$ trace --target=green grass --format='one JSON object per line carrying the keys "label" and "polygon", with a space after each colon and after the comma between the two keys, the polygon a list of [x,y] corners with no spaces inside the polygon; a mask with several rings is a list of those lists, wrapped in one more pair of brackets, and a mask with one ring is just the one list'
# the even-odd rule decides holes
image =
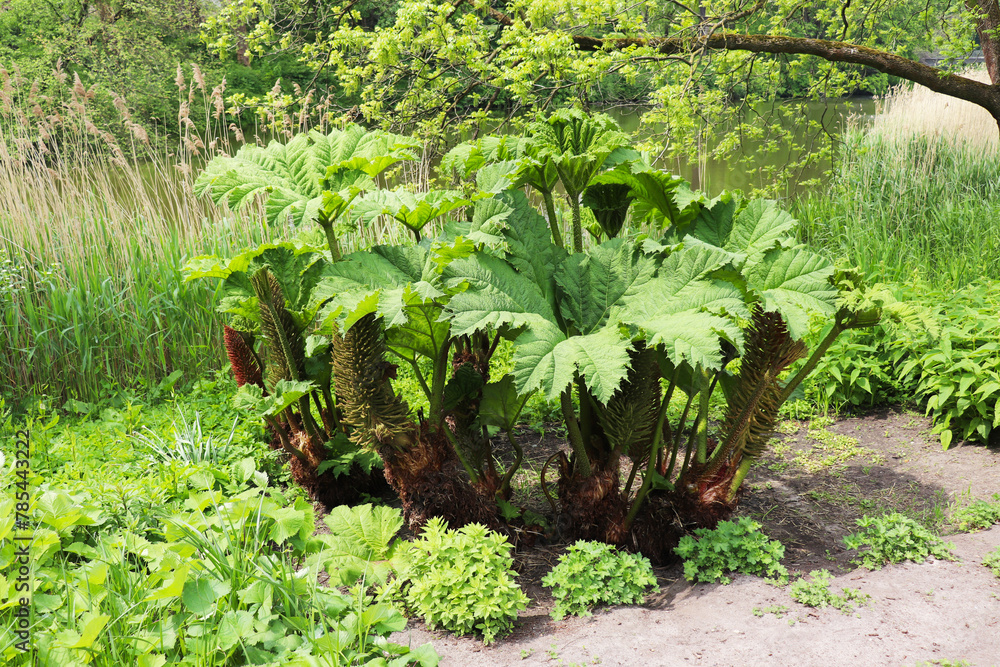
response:
{"label": "green grass", "polygon": [[796,203],[792,213],[802,222],[801,239],[835,257],[844,256],[884,282],[912,283],[917,278],[934,287],[960,287],[981,277],[1000,274],[1000,153],[963,148],[945,140],[914,136],[893,140],[877,132],[845,132],[840,164],[825,195],[810,194]]}
{"label": "green grass", "polygon": [[[223,364],[225,356],[221,341],[221,320],[214,310],[217,300],[214,288],[204,283],[184,283],[180,267],[189,257],[208,252],[223,254],[249,243],[260,242],[262,234],[247,228],[227,231],[201,221],[194,232],[181,233],[167,220],[99,221],[86,225],[83,220],[62,221],[76,229],[54,229],[51,223],[30,244],[23,242],[25,231],[16,229],[17,220],[0,212],[0,290],[13,298],[0,300],[0,389],[17,401],[34,394],[94,403],[118,389],[152,390],[169,374],[180,369],[190,380]],[[92,250],[82,255],[65,246],[71,242]],[[144,242],[155,238],[153,248]]]}

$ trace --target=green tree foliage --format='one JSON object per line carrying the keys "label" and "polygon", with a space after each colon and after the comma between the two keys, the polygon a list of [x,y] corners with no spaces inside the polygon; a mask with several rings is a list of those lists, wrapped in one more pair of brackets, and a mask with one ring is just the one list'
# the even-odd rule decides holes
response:
{"label": "green tree foliage", "polygon": [[[995,33],[1000,17],[996,0],[976,2],[895,0],[889,3],[825,1],[804,4],[787,1],[750,3],[725,0],[698,4],[580,0],[556,3],[549,0],[463,0],[446,4],[416,0],[400,1],[392,24],[364,20],[352,4],[329,12],[324,30],[308,34],[298,25],[279,27],[263,16],[270,5],[256,0],[240,0],[227,6],[245,16],[255,16],[257,28],[246,37],[251,50],[263,53],[303,40],[302,57],[318,70],[332,70],[346,93],[359,96],[358,113],[387,127],[417,128],[424,136],[440,138],[442,126],[454,124],[474,130],[490,115],[503,115],[505,123],[574,99],[586,104],[606,98],[606,82],[622,80],[638,86],[638,95],[655,106],[644,121],[666,124],[664,143],[673,155],[691,155],[703,141],[706,127],[729,127],[749,107],[760,113],[759,101],[780,96],[831,97],[857,91],[884,92],[890,76],[909,79],[984,106],[1000,119],[1000,98],[994,87],[949,74],[979,44],[985,51],[988,68],[996,81],[1000,71]],[[794,110],[765,112],[770,118],[748,133],[722,139],[714,150],[725,154],[743,140],[759,141],[769,150],[782,131],[777,119],[801,123]],[[914,60],[920,48],[942,53],[941,68],[924,66]],[[234,29],[217,23],[216,49],[232,48]],[[812,152],[813,148],[798,146],[792,153]]]}
{"label": "green tree foliage", "polygon": [[46,114],[60,110],[64,95],[62,81],[67,76],[78,76],[88,99],[97,98],[97,123],[119,118],[112,106],[111,92],[128,99],[137,115],[146,121],[159,121],[161,127],[176,128],[178,97],[174,74],[180,62],[205,64],[205,49],[198,39],[198,27],[204,18],[200,4],[191,0],[173,0],[89,2],[82,0],[43,1],[39,0],[10,0],[0,12],[0,63],[34,88],[33,103]]}

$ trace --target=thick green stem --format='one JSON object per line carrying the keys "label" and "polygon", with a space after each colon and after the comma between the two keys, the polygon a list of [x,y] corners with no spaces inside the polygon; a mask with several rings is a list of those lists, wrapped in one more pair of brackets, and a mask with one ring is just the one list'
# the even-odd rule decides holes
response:
{"label": "thick green stem", "polygon": [[323,414],[324,410],[321,401],[319,393],[314,391],[311,395],[314,403],[317,408],[318,414],[320,415],[320,419],[324,425],[324,435],[332,435],[332,425],[329,431],[326,430],[328,425],[326,420],[323,419]]}
{"label": "thick green stem", "polygon": [[814,369],[818,362],[836,339],[846,328],[841,321],[836,321],[810,356],[803,367],[799,371],[786,385],[781,394],[780,398],[779,405],[783,404],[799,385]]}
{"label": "thick green stem", "polygon": [[299,459],[304,464],[308,465],[308,460],[304,453],[292,445],[280,424],[272,416],[265,416],[264,420],[278,436],[282,447],[285,451]]}
{"label": "thick green stem", "polygon": [[558,219],[556,215],[553,196],[551,190],[542,190],[542,195],[546,211],[548,218],[554,244],[560,247],[564,247],[563,241]]}
{"label": "thick green stem", "polygon": [[447,425],[443,425],[441,429],[445,434],[452,446],[452,449],[463,466],[466,470],[472,483],[475,484],[479,482],[479,475],[465,457],[458,443],[455,435]]}
{"label": "thick green stem", "polygon": [[694,431],[697,441],[697,462],[703,464],[707,459],[707,433],[709,404],[711,396],[711,389],[712,385],[708,382],[707,373],[705,373],[702,378],[703,386],[700,392],[699,405],[699,410]]}
{"label": "thick green stem", "polygon": [[673,445],[675,449],[680,447],[684,428],[690,408],[697,393],[693,393],[688,396],[681,418],[678,423],[678,428]]}
{"label": "thick green stem", "polygon": [[592,470],[586,449],[573,406],[570,387],[560,394],[560,401],[564,419],[567,426],[568,437],[575,456],[575,472],[584,478],[592,476]]}
{"label": "thick green stem", "polygon": [[623,492],[623,497],[627,498],[629,495],[640,465],[640,460],[633,461],[633,462],[628,479],[626,483],[625,488]]}
{"label": "thick green stem", "polygon": [[513,476],[520,467],[523,460],[523,449],[514,437],[510,430],[507,430],[506,433],[508,441],[515,453],[515,459],[512,465],[507,471],[501,481],[500,492],[504,498],[509,497],[510,491],[510,482]]}
{"label": "thick green stem", "polygon": [[336,414],[336,404],[331,391],[329,385],[325,385],[322,390],[323,395],[327,410],[330,414],[331,423],[333,430],[337,430],[339,427],[339,421]]}
{"label": "thick green stem", "polygon": [[570,203],[572,211],[572,225],[574,252],[582,252],[583,246],[582,224],[580,206],[578,193],[566,193]]}
{"label": "thick green stem", "polygon": [[[655,464],[659,450],[663,442],[663,428],[670,400],[663,400],[658,411],[657,420],[647,468],[642,485],[637,493],[626,517],[624,525],[626,531],[629,530],[643,502],[651,489],[654,475],[658,474],[655,468]],[[667,394],[671,394],[679,373],[679,368],[674,374]],[[630,478],[628,486],[630,489],[632,481]]]}
{"label": "thick green stem", "polygon": [[[447,374],[449,358],[449,353],[453,342],[450,339],[442,348],[438,356],[434,361],[431,380],[431,386],[428,395],[430,413],[434,422],[440,422],[442,415],[443,394],[448,378]],[[426,381],[421,384],[425,390],[427,389]]]}
{"label": "thick green stem", "polygon": [[734,430],[727,434],[724,443],[720,445],[705,471],[705,475],[713,474],[718,471],[731,453],[735,450],[736,442],[749,427],[750,418],[757,409],[764,394],[773,381],[771,370],[764,374],[747,403],[734,422]]}
{"label": "thick green stem", "polygon": [[747,474],[748,473],[753,460],[749,458],[741,461],[738,469],[732,480],[730,487],[728,498],[730,501],[734,498]]}
{"label": "thick green stem", "polygon": [[579,377],[576,382],[577,386],[579,409],[579,416],[578,421],[583,442],[587,451],[589,456],[591,452],[591,447],[594,422],[594,411],[590,395],[583,378]]}
{"label": "thick green stem", "polygon": [[326,220],[321,218],[317,221],[323,229],[326,236],[332,259],[335,262],[340,260],[342,256],[339,245],[339,241],[333,229],[333,220]]}

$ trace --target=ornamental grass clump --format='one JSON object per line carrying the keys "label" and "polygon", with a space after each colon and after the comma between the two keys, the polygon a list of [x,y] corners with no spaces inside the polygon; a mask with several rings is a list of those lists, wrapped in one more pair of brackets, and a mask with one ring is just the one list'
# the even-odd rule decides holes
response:
{"label": "ornamental grass clump", "polygon": [[553,620],[561,620],[568,615],[589,615],[592,608],[599,605],[642,604],[646,590],[657,583],[649,561],[641,555],[620,552],[608,544],[580,540],[570,547],[553,570],[541,580],[544,586],[552,588],[552,594],[556,601],[551,613]]}
{"label": "ornamental grass clump", "polygon": [[405,594],[406,602],[432,629],[439,626],[457,634],[480,633],[485,644],[491,644],[497,636],[510,631],[519,611],[527,607],[529,600],[514,579],[515,573],[511,568],[510,544],[501,536],[478,524],[469,524],[457,530],[450,530],[439,517],[428,521],[420,539],[414,542],[402,577],[410,582]]}

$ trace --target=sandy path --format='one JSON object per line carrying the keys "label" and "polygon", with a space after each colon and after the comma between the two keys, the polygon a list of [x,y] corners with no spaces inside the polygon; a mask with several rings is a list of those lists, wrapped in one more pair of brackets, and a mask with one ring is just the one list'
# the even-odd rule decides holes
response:
{"label": "sandy path", "polygon": [[[419,623],[412,623],[406,634],[414,645],[432,641],[442,658],[441,666],[571,665],[576,664],[628,665],[695,665],[727,667],[734,665],[794,665],[798,667],[909,665],[932,660],[964,660],[976,667],[1000,666],[1000,580],[979,563],[985,553],[1000,545],[1000,525],[989,531],[952,537],[959,562],[937,561],[892,566],[873,572],[861,569],[836,577],[832,588],[854,587],[872,596],[871,603],[849,616],[833,609],[813,610],[793,602],[786,591],[755,578],[739,576],[729,586],[676,581],[660,591],[645,607],[619,608],[553,623],[541,608],[528,608],[514,634],[485,648],[478,640],[429,632]],[[753,610],[779,605],[790,608],[781,619],[770,613],[757,617]],[[395,641],[407,641],[401,632]]]}

